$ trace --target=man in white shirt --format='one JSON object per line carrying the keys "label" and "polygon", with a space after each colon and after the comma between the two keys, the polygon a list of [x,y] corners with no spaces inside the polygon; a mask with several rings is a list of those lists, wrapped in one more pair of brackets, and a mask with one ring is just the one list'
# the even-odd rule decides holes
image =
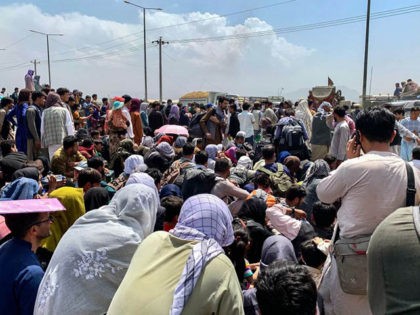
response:
{"label": "man in white shirt", "polygon": [[249,112],[249,110],[251,106],[249,103],[244,103],[242,107],[243,111],[238,115],[238,119],[240,123],[240,131],[244,131],[246,134],[245,138],[245,142],[246,142],[252,145],[254,144],[254,125],[255,119],[253,114]]}
{"label": "man in white shirt", "polygon": [[131,117],[129,109],[130,109],[132,99],[131,96],[127,95],[123,95],[122,98],[124,98],[124,107],[122,108],[122,112],[127,119],[129,123],[129,125],[127,128],[127,134],[130,139],[134,139],[133,127],[132,124]]}
{"label": "man in white shirt", "polygon": [[[345,239],[371,235],[380,222],[396,209],[406,205],[407,178],[406,166],[402,159],[390,151],[390,144],[394,138],[395,116],[386,109],[374,108],[360,113],[356,120],[356,128],[360,135],[360,145],[356,144],[355,137],[349,141],[347,147],[347,160],[342,163],[335,172],[321,181],[318,185],[316,191],[321,202],[329,204],[341,199],[341,205],[337,213],[337,222],[339,229],[339,237]],[[324,268],[324,277],[320,287],[320,294],[323,296],[326,314],[355,314],[362,315],[371,313],[366,295],[354,295],[346,293],[342,290],[339,280],[336,259],[331,254],[329,263]],[[420,177],[415,173],[415,179],[417,191],[416,204],[418,204],[420,188]],[[367,269],[367,266],[360,266],[360,270]],[[361,149],[365,154],[360,156]]]}

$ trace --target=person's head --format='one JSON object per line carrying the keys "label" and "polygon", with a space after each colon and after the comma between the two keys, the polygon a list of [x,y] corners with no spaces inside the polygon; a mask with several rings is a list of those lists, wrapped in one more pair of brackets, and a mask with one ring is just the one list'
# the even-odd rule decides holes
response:
{"label": "person's head", "polygon": [[180,225],[180,226],[194,229],[200,232],[204,235],[206,239],[213,239],[222,247],[229,246],[234,240],[232,224],[233,219],[230,211],[225,202],[213,195],[209,194],[200,194],[188,198],[184,203],[181,209],[176,228]]}
{"label": "person's head", "polygon": [[366,153],[370,151],[373,144],[375,143],[383,145],[388,145],[394,139],[395,133],[394,129],[395,127],[395,116],[391,112],[387,110],[382,108],[375,107],[368,110],[364,110],[360,112],[356,119],[356,128],[360,133],[360,141],[364,152]]}
{"label": "person's head", "polygon": [[109,99],[105,97],[103,98],[102,99],[102,104],[105,106],[109,105],[108,104]]}
{"label": "person's head", "polygon": [[27,213],[11,214],[5,215],[5,221],[6,225],[11,232],[12,236],[20,239],[24,239],[30,242],[34,245],[39,243],[43,239],[50,236],[50,226],[53,221],[52,217],[50,216],[49,212],[42,212],[38,213]]}
{"label": "person's head", "polygon": [[284,112],[285,116],[290,117],[295,115],[295,112],[293,108],[286,108]]}
{"label": "person's head", "polygon": [[59,87],[56,92],[60,97],[61,101],[68,103],[69,97],[70,97],[70,93],[69,89],[63,87]]}
{"label": "person's head", "polygon": [[415,147],[412,151],[412,159],[415,160],[420,160],[420,147]]}
{"label": "person's head", "polygon": [[262,172],[257,172],[254,178],[254,184],[256,188],[261,189],[266,189],[270,188],[272,183],[270,179],[269,175]]}
{"label": "person's head", "polygon": [[98,94],[92,94],[92,98],[95,102],[96,101],[98,96],[96,95]]}
{"label": "person's head", "polygon": [[324,158],[323,160],[327,162],[329,166],[331,171],[336,169],[338,167],[337,163],[337,159],[332,155],[331,154],[327,154]]}
{"label": "person's head", "polygon": [[103,144],[102,140],[98,139],[95,139],[93,140],[95,149],[97,152],[102,152],[103,148]]}
{"label": "person's head", "polygon": [[396,120],[400,120],[404,118],[405,113],[404,109],[400,108],[402,109],[397,109],[393,111],[394,117],[395,115]]}
{"label": "person's head", "polygon": [[78,187],[83,189],[84,192],[87,192],[90,188],[95,187],[99,187],[102,179],[100,172],[93,168],[88,167],[88,168],[83,169],[79,172],[78,179]]}
{"label": "person's head", "polygon": [[400,87],[400,83],[398,82],[396,82],[395,85],[396,88],[399,88]]}
{"label": "person's head", "polygon": [[317,291],[316,284],[305,267],[303,266],[278,261],[271,264],[260,273],[256,285],[256,295],[259,307],[262,315],[286,314],[293,315],[316,315]]}
{"label": "person's head", "polygon": [[1,90],[1,93],[4,94],[6,90],[7,89],[3,87]]}
{"label": "person's head", "polygon": [[327,257],[322,251],[318,249],[317,244],[312,240],[307,240],[301,244],[301,251],[302,259],[306,265],[317,269],[321,269]]}
{"label": "person's head", "polygon": [[302,204],[303,200],[307,194],[305,188],[299,185],[293,184],[286,192],[286,202],[289,206],[296,207],[300,206]]}
{"label": "person's head", "polygon": [[7,111],[9,111],[14,105],[14,100],[12,98],[8,97],[3,97],[0,102],[0,108],[5,109]]}
{"label": "person's head", "polygon": [[240,131],[236,134],[235,138],[235,142],[237,145],[241,145],[245,143],[245,137],[246,133],[242,131]]}
{"label": "person's head", "polygon": [[31,95],[32,91],[28,89],[21,89],[18,96],[18,100],[17,102],[18,104],[29,103],[31,99]]}
{"label": "person's head", "polygon": [[170,223],[174,225],[177,223],[178,219],[183,203],[183,199],[177,196],[167,196],[161,199],[161,206],[166,209],[165,210],[164,221]]}
{"label": "person's head", "polygon": [[200,150],[204,150],[205,146],[204,147],[204,142],[203,138],[196,138],[196,147],[200,149]]}
{"label": "person's head", "polygon": [[252,220],[262,225],[266,225],[266,215],[267,205],[265,201],[263,199],[255,197],[246,200],[242,205],[238,213],[238,217],[244,220]]}
{"label": "person's head", "polygon": [[160,110],[160,103],[156,101],[152,103],[151,106],[152,109],[158,111]]}
{"label": "person's head", "polygon": [[95,140],[101,140],[100,137],[100,132],[97,130],[92,130],[90,133],[90,137]]}
{"label": "person's head", "polygon": [[194,155],[194,151],[195,147],[192,143],[188,142],[182,147],[182,153],[183,157],[187,158],[192,159]]}
{"label": "person's head", "polygon": [[346,112],[345,108],[341,106],[338,106],[334,108],[333,113],[334,119],[337,121],[341,121],[345,119]]}
{"label": "person's head", "polygon": [[276,151],[274,146],[270,144],[263,147],[262,152],[262,156],[265,161],[266,164],[272,163],[276,161]]}
{"label": "person's head", "polygon": [[234,102],[233,104],[229,104],[228,108],[230,113],[233,113],[237,111],[236,105]]}
{"label": "person's head", "polygon": [[248,111],[249,110],[251,106],[250,103],[245,102],[242,106],[242,108],[244,111]]}
{"label": "person's head", "polygon": [[90,95],[86,95],[85,100],[88,104],[89,103],[91,102],[91,96]]}
{"label": "person's head", "polygon": [[34,91],[31,96],[32,100],[32,103],[40,107],[44,107],[46,99],[46,97],[45,93],[38,91]]}
{"label": "person's head", "polygon": [[206,151],[202,150],[195,155],[195,163],[198,165],[203,165],[207,167],[208,159],[208,155]]}
{"label": "person's head", "polygon": [[229,247],[225,248],[225,252],[232,262],[235,268],[238,279],[241,284],[244,279],[244,275],[246,270],[245,257],[248,248],[250,244],[250,237],[246,227],[243,226],[238,219],[234,219],[233,223],[232,223],[234,231],[234,241]]}
{"label": "person's head", "polygon": [[327,228],[331,227],[335,220],[336,219],[337,211],[336,207],[332,204],[326,204],[319,201],[318,201],[313,204],[312,209],[312,218],[315,225],[320,228]]}
{"label": "person's head", "polygon": [[410,119],[413,120],[417,120],[420,114],[420,107],[416,107],[416,106],[412,108],[411,107],[410,114]]}
{"label": "person's head", "polygon": [[151,177],[152,177],[158,190],[160,190],[161,186],[161,183],[163,175],[162,173],[159,169],[155,168],[149,168],[144,172],[147,174]]}
{"label": "person's head", "polygon": [[105,163],[103,158],[98,156],[94,156],[87,161],[87,166],[96,170],[102,175],[104,175]]}
{"label": "person's head", "polygon": [[224,178],[228,178],[230,174],[231,163],[229,159],[227,158],[217,158],[215,164],[214,172]]}
{"label": "person's head", "polygon": [[261,104],[259,102],[255,102],[253,105],[253,109],[256,110],[260,110],[261,108]]}
{"label": "person's head", "polygon": [[75,155],[78,151],[78,141],[76,137],[74,136],[66,136],[63,140],[63,148],[66,153],[67,156]]}
{"label": "person's head", "polygon": [[218,102],[220,108],[224,110],[228,107],[229,103],[229,100],[225,97],[219,97]]}
{"label": "person's head", "polygon": [[132,101],[132,97],[128,95],[123,95],[122,97],[124,100],[124,104],[126,107],[130,107]]}
{"label": "person's head", "polygon": [[2,140],[0,143],[0,148],[3,156],[9,155],[8,154],[13,152],[17,152],[16,144],[15,141],[10,139],[11,140]]}

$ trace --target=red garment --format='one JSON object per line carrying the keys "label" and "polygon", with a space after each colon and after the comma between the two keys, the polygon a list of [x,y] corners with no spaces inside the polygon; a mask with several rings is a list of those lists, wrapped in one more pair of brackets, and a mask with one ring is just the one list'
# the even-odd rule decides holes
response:
{"label": "red garment", "polygon": [[163,142],[166,142],[170,144],[171,145],[173,145],[174,141],[173,137],[171,136],[166,135],[162,136],[158,141],[157,144],[159,144]]}

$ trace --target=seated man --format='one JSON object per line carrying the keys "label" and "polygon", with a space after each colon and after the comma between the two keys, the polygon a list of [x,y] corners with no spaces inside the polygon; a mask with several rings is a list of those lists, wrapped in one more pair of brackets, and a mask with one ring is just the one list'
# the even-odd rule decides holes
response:
{"label": "seated man", "polygon": [[54,174],[60,174],[70,178],[74,178],[74,167],[78,165],[79,162],[87,160],[78,150],[78,144],[76,136],[66,136],[63,140],[63,146],[57,150],[54,154],[52,158],[51,165],[51,169]]}
{"label": "seated man", "polygon": [[10,182],[13,173],[17,170],[22,168],[26,166],[28,159],[26,155],[18,151],[14,140],[4,140],[0,142],[0,146],[3,157],[0,161],[0,167],[3,177],[0,181],[1,187],[6,182]]}
{"label": "seated man", "polygon": [[78,186],[79,188],[83,188],[83,192],[85,193],[91,188],[96,187],[100,187],[101,185],[101,174],[95,169],[91,168],[87,167],[89,168],[82,169],[79,173],[77,180]]}

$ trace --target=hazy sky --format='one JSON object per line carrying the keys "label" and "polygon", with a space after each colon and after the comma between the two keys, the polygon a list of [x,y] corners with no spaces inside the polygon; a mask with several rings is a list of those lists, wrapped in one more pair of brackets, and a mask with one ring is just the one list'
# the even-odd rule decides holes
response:
{"label": "hazy sky", "polygon": [[[295,32],[297,26],[310,25],[337,20],[349,22],[349,18],[363,19],[367,0],[285,0],[281,1],[221,0],[206,1],[188,0],[170,1],[132,0],[145,7],[160,7],[164,11],[147,11],[147,42],[149,98],[159,98],[158,74],[158,48],[150,42],[161,37],[170,44],[163,46],[163,97],[176,99],[189,91],[200,90],[225,91],[233,94],[261,96],[284,94],[303,88],[326,84],[328,75],[338,84],[361,92],[362,86],[365,21],[319,28]],[[142,12],[120,0],[32,0],[22,1],[0,0],[1,49],[0,54],[0,85],[11,91],[15,86],[22,87],[24,74],[31,67],[30,60],[41,60],[38,69],[42,83],[48,82],[46,43],[45,36],[29,33],[29,29],[52,33],[64,33],[63,37],[50,37],[52,84],[55,88],[62,86],[83,91],[87,94],[98,93],[100,97],[126,94],[144,97]],[[408,0],[372,0],[371,10],[373,15],[387,10],[388,17],[372,20],[369,56],[369,78],[373,66],[372,93],[392,93],[395,82],[410,78],[419,82],[420,66],[420,42],[417,35],[420,24],[420,1]],[[415,11],[407,14],[400,14],[408,11]]]}

